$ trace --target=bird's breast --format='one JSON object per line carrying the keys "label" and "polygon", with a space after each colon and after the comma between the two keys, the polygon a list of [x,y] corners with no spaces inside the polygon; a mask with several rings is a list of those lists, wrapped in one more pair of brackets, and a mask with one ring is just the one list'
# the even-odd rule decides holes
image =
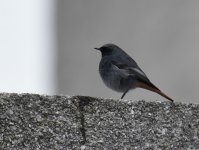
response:
{"label": "bird's breast", "polygon": [[119,74],[113,67],[110,61],[106,60],[101,60],[99,67],[99,72],[102,79],[106,86],[112,89],[113,90],[120,92],[126,91],[125,90],[125,88],[124,90],[122,86],[121,88],[120,82],[122,78]]}

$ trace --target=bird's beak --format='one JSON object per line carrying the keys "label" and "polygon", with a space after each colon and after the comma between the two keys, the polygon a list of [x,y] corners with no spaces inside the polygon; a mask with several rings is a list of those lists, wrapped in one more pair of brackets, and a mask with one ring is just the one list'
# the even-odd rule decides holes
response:
{"label": "bird's beak", "polygon": [[95,48],[93,49],[100,50],[100,48],[99,48]]}

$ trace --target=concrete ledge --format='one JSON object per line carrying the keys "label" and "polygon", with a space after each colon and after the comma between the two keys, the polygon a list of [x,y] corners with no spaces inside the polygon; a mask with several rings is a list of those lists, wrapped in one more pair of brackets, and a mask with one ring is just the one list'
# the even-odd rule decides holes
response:
{"label": "concrete ledge", "polygon": [[44,96],[33,94],[12,94],[2,93],[0,96],[0,149],[51,149],[121,149],[191,149],[199,149],[199,104],[188,104],[164,102],[155,102],[122,100],[104,99],[81,96],[75,96],[71,97],[63,96]]}

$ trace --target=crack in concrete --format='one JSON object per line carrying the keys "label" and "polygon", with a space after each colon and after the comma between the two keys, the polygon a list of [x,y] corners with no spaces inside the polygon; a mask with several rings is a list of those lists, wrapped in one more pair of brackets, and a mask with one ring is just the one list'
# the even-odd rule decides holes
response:
{"label": "crack in concrete", "polygon": [[80,143],[83,145],[85,144],[87,140],[86,137],[85,121],[85,113],[84,108],[86,105],[90,105],[89,104],[92,100],[92,98],[87,96],[76,96],[74,97],[78,99],[78,107],[77,107],[79,111],[80,115],[80,122],[81,124],[80,131],[83,138],[83,141]]}

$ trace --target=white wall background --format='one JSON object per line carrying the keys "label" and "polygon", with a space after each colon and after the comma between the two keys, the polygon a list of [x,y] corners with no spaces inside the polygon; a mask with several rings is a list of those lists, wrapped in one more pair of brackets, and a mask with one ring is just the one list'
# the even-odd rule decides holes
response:
{"label": "white wall background", "polygon": [[26,92],[37,93],[54,93],[56,88],[55,68],[56,64],[56,57],[55,48],[56,44],[55,35],[55,14],[56,8],[55,4],[53,0],[1,0],[0,3],[0,67],[1,71],[0,76],[0,92],[18,92],[22,93]]}

